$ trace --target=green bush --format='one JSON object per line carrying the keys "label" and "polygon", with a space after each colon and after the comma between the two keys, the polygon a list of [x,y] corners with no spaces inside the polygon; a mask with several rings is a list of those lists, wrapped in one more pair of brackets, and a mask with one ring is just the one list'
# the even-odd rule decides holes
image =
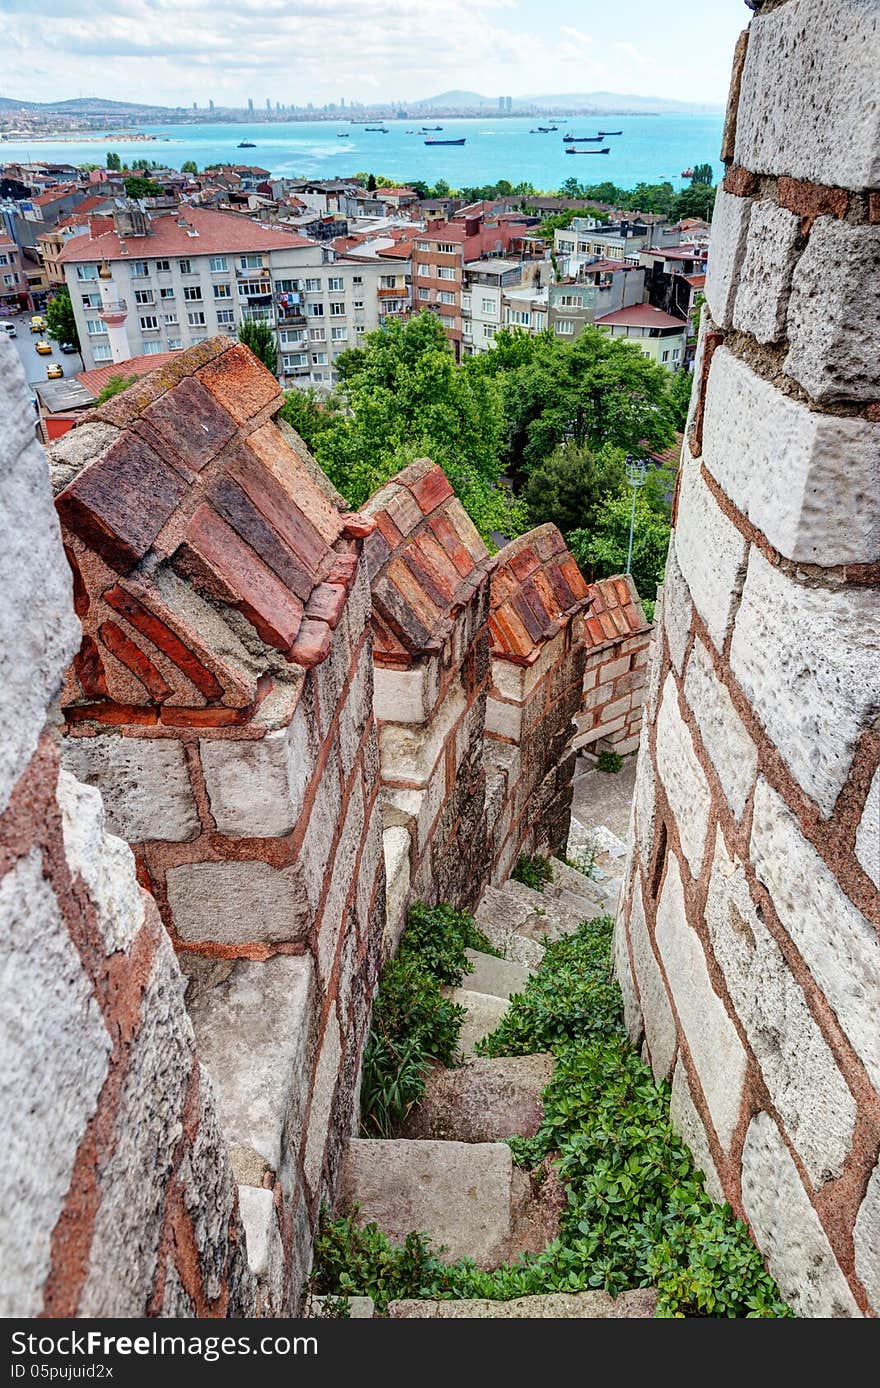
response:
{"label": "green bush", "polygon": [[616,773],[620,771],[623,763],[620,755],[612,751],[606,751],[599,752],[597,759],[596,769],[605,773]]}
{"label": "green bush", "polygon": [[468,969],[467,947],[494,953],[490,944],[476,928],[471,917],[445,904],[430,908],[418,902],[411,908],[397,956],[388,962],[382,974],[373,1009],[371,1028],[364,1055],[361,1091],[362,1132],[366,1136],[389,1137],[424,1092],[426,1076],[433,1060],[448,1065],[454,1064],[465,1010],[440,994],[441,985],[457,986]]}
{"label": "green bush", "polygon": [[522,854],[519,858],[511,875],[513,879],[539,892],[543,892],[544,886],[552,877],[552,868],[548,858],[538,855],[530,856]]}

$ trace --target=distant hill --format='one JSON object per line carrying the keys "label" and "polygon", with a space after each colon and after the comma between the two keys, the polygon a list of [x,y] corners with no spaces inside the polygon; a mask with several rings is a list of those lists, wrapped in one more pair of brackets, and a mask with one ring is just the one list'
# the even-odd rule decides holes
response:
{"label": "distant hill", "polygon": [[23,110],[88,115],[126,114],[152,112],[167,114],[172,108],[158,106],[142,103],[114,101],[95,97],[70,99],[54,102],[43,102],[20,100],[0,96],[0,110]]}
{"label": "distant hill", "polygon": [[[687,102],[659,97],[599,91],[587,93],[572,93],[530,94],[512,98],[513,109],[540,107],[582,111],[586,113],[647,114],[677,113],[684,114],[721,114],[724,108],[718,104]],[[485,96],[475,92],[454,90],[409,103],[411,106],[423,108],[448,108],[471,109],[482,107],[498,109],[498,98]]]}
{"label": "distant hill", "polygon": [[497,109],[498,105],[498,98],[490,98],[471,91],[451,90],[429,98],[420,99],[409,104],[420,107],[466,108],[470,109],[482,106],[491,106]]}

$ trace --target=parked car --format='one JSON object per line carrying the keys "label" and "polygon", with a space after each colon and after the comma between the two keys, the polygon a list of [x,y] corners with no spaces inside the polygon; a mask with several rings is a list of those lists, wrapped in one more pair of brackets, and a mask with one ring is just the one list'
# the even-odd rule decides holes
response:
{"label": "parked car", "polygon": [[35,351],[41,355],[52,355],[52,347],[51,343],[44,339],[39,339],[35,345]]}
{"label": "parked car", "polygon": [[47,328],[47,320],[41,315],[33,315],[30,320],[30,329],[32,333],[37,333],[44,332]]}
{"label": "parked car", "polygon": [[56,379],[61,378],[65,375],[61,364],[56,362],[51,362],[47,368],[47,379]]}
{"label": "parked car", "polygon": [[59,349],[62,353],[67,354],[78,353],[78,347],[71,343],[59,343]]}
{"label": "parked car", "polygon": [[7,337],[17,337],[17,329],[15,324],[11,322],[0,323],[0,329]]}

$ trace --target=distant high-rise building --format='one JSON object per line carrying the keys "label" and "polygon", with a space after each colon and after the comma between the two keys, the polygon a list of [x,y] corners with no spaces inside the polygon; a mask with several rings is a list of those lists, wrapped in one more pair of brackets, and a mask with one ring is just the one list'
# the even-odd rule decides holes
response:
{"label": "distant high-rise building", "polygon": [[266,98],[266,109],[267,111],[271,111],[271,100],[270,98]]}
{"label": "distant high-rise building", "polygon": [[248,98],[248,111],[253,112],[254,107],[254,103],[252,98]]}
{"label": "distant high-rise building", "polygon": [[505,99],[505,108],[508,113],[512,110],[512,97],[508,95]]}
{"label": "distant high-rise building", "polygon": [[193,111],[194,110],[198,110],[198,106],[196,101],[193,101],[192,106]]}
{"label": "distant high-rise building", "polygon": [[498,107],[499,111],[504,111],[505,107],[505,98],[502,96],[498,96]]}
{"label": "distant high-rise building", "polygon": [[214,110],[214,103],[213,99],[209,99],[209,111],[213,112]]}
{"label": "distant high-rise building", "polygon": [[346,102],[344,97],[343,96],[340,103],[341,109],[345,109]]}
{"label": "distant high-rise building", "polygon": [[276,101],[276,112],[280,112],[282,108],[280,102]]}

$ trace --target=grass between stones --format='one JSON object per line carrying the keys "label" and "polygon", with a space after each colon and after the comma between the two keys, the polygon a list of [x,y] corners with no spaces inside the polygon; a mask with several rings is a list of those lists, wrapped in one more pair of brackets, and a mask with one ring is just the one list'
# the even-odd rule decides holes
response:
{"label": "grass between stones", "polygon": [[[554,1075],[544,1094],[544,1120],[536,1136],[509,1140],[517,1163],[532,1169],[550,1154],[565,1186],[568,1201],[558,1238],[543,1251],[486,1273],[467,1261],[444,1264],[424,1233],[412,1232],[401,1248],[393,1245],[373,1223],[360,1228],[354,1217],[324,1220],[316,1248],[313,1289],[321,1294],[371,1296],[382,1315],[390,1300],[405,1298],[511,1298],[544,1293],[603,1289],[613,1294],[632,1287],[656,1286],[659,1317],[784,1317],[790,1314],[742,1222],[707,1195],[687,1149],[670,1126],[668,1084],[658,1082],[629,1044],[623,1028],[621,1000],[610,966],[612,921],[606,917],[583,923],[576,933],[548,946],[543,964],[511,1005],[495,1032],[479,1045],[484,1056],[521,1055],[551,1050],[557,1060]],[[410,947],[430,949],[436,967],[444,967],[436,938],[427,944],[427,918],[421,917]],[[444,1055],[454,1053],[452,1018],[441,1036]],[[402,994],[394,1005],[413,1009]],[[406,988],[403,975],[394,990]]]}

